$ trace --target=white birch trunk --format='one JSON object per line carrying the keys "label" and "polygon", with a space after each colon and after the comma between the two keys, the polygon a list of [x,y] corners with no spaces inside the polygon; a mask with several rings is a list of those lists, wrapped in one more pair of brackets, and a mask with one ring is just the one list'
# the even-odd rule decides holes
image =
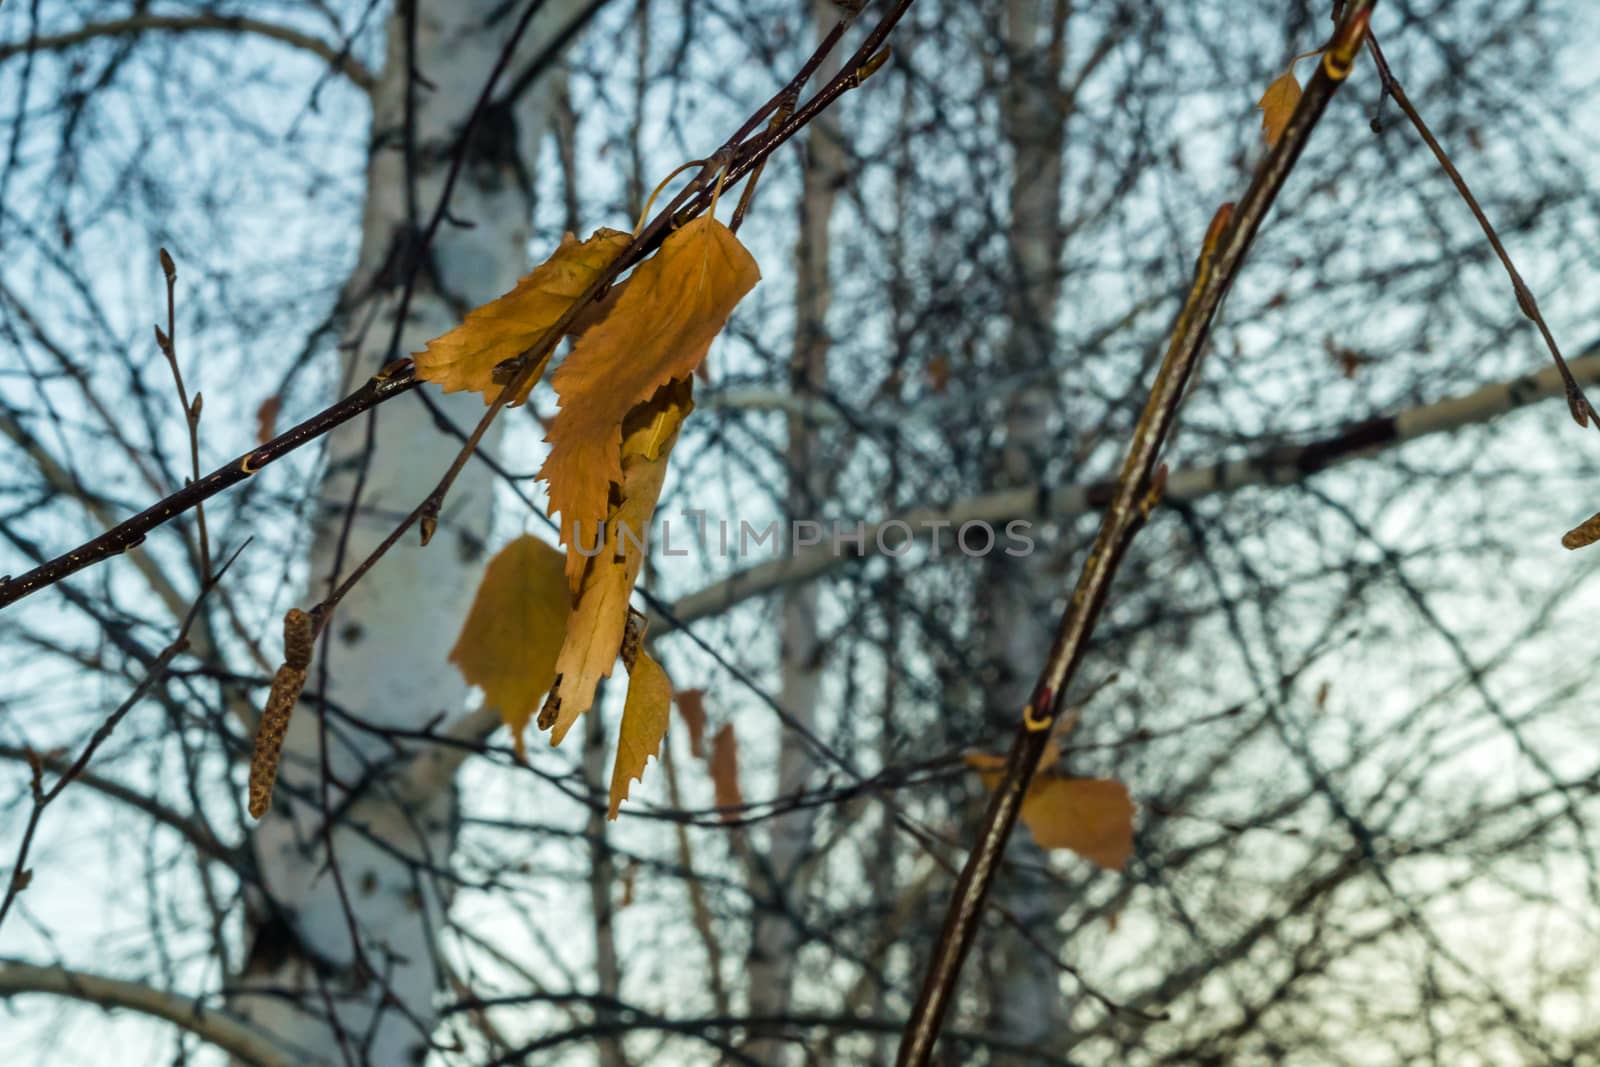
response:
{"label": "white birch trunk", "polygon": [[[386,740],[330,720],[331,809],[340,811],[355,784],[372,776],[339,817],[332,850],[354,917],[348,916],[321,840],[319,716],[303,701],[288,735],[275,806],[253,834],[254,855],[277,910],[257,908],[255,946],[242,985],[271,987],[276,995],[235,995],[234,1009],[298,1046],[320,1050],[328,1060],[397,1067],[423,1062],[436,1021],[437,937],[448,901],[447,884],[425,871],[448,865],[454,840],[454,797],[449,789],[398,796],[383,768],[398,762]],[[517,11],[498,0],[456,0],[416,6],[415,69],[414,169],[408,194],[404,133],[408,76],[406,21],[398,11],[389,21],[386,66],[374,91],[372,147],[359,260],[347,286],[346,380],[356,383],[378,370],[388,355],[410,238],[412,192],[421,226],[439,200],[457,138],[513,28]],[[372,725],[411,729],[459,714],[467,688],[445,659],[477,585],[493,489],[486,467],[469,463],[448,497],[434,542],[424,550],[408,535],[343,602],[317,655],[329,666],[327,698]],[[398,355],[410,354],[459,321],[463,311],[506,291],[526,269],[532,205],[523,179],[532,170],[548,107],[548,86],[529,89],[510,112],[483,116],[451,200],[451,216],[476,226],[441,225],[421,269],[400,336]],[[338,564],[345,575],[434,484],[460,445],[438,429],[419,396],[379,408],[359,514]],[[367,444],[368,425],[360,419],[333,435],[310,565],[309,602],[321,598],[339,553],[340,530]],[[549,4],[525,34],[509,70],[512,76],[573,16],[577,0]],[[478,396],[432,397],[459,426],[470,428],[484,410]],[[362,973],[351,941],[352,924],[360,931],[362,955],[377,974]],[[314,662],[308,694],[316,692],[319,664]],[[328,1020],[329,997],[337,1007],[338,1027]]]}
{"label": "white birch trunk", "polygon": [[[1058,294],[1063,139],[1060,82],[1065,17],[1058,0],[1007,0],[1003,24],[1010,75],[1002,101],[1002,121],[1011,156],[1009,248],[1015,273],[1004,373],[1013,378],[1048,362],[1054,354],[1053,317]],[[1020,712],[1047,653],[1051,632],[1045,613],[1055,581],[1043,571],[1049,557],[1045,552],[1017,558],[998,553],[991,556],[984,597],[989,628],[984,644],[995,678],[987,685],[989,721],[1011,723]],[[991,1029],[1013,1040],[1048,1048],[1052,1036],[1062,1034],[1066,1016],[1056,966],[1018,936],[998,937],[992,967],[997,979],[991,990]],[[1046,381],[1021,387],[1006,399],[1003,443],[993,481],[999,488],[1026,485],[1038,479],[1051,458],[1050,390]],[[1025,832],[1014,835],[1006,853],[1015,863],[996,885],[996,901],[1049,943],[1060,902],[1050,880],[1038,872],[1047,864],[1043,853]],[[995,1064],[1011,1064],[1013,1057],[996,1056]]]}
{"label": "white birch trunk", "polygon": [[[838,186],[846,167],[837,119],[829,111],[814,121],[805,140],[796,267],[796,338],[790,369],[791,387],[799,395],[819,394],[826,388],[828,354],[831,343],[826,320],[831,301],[830,228]],[[757,1017],[781,1016],[789,1009],[799,941],[797,923],[788,913],[798,914],[805,897],[804,871],[817,809],[807,808],[771,819],[764,884],[755,887],[757,900],[782,901],[784,913],[758,912],[754,925],[749,966],[749,1011]],[[785,711],[812,733],[817,723],[825,650],[821,647],[817,625],[818,591],[814,585],[788,589],[781,604],[780,700]],[[830,489],[818,428],[801,413],[788,419],[787,461],[790,480],[786,506],[790,518],[814,519]],[[783,730],[778,757],[777,796],[787,796],[804,790],[814,769],[813,754],[795,730]],[[813,0],[812,17],[819,35],[832,27],[841,13],[829,0]],[[778,1063],[785,1054],[785,1042],[753,1041],[750,1052],[765,1063]],[[818,73],[826,79],[832,66]]]}
{"label": "white birch trunk", "polygon": [[[590,857],[589,893],[593,933],[596,990],[605,1005],[615,1001],[620,993],[621,973],[615,933],[616,909],[613,904],[613,894],[617,881],[617,869],[609,839],[605,808],[598,804],[591,808],[586,828]],[[593,797],[606,796],[612,752],[601,705],[598,701],[585,715],[585,732],[582,758],[584,779]],[[612,1033],[596,1038],[598,1067],[628,1067],[621,1035]],[[598,1013],[602,1018],[611,1013],[603,1006]]]}

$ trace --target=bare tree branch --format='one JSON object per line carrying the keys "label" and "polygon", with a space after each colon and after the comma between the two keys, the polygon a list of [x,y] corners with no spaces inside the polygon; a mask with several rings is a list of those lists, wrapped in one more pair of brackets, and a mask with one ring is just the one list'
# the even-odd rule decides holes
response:
{"label": "bare tree branch", "polygon": [[[146,790],[135,788],[92,771],[85,770],[77,774],[76,781],[111,799],[118,801],[146,814],[155,821],[176,831],[193,845],[200,854],[232,866],[240,860],[237,850],[223,843],[203,821],[162,804]],[[63,774],[70,768],[70,761],[63,756],[37,753],[11,745],[0,745],[0,758],[28,764],[36,760],[54,773]]]}
{"label": "bare tree branch", "polygon": [[[1355,422],[1331,436],[1306,443],[1279,445],[1239,459],[1175,472],[1169,477],[1163,501],[1187,502],[1252,486],[1293,484],[1309,476],[1423,438],[1482,423],[1565,393],[1561,369],[1551,366],[1534,373],[1488,384],[1463,394],[1389,415],[1377,415]],[[917,509],[878,523],[867,523],[860,543],[863,553],[878,553],[878,534],[885,531],[889,544],[898,548],[902,535],[894,524],[903,523],[920,539],[936,528],[956,529],[968,521],[1002,522],[1021,518],[1060,520],[1096,512],[1109,502],[1115,482],[1103,481],[1056,487],[1040,484],[965,498],[943,508]],[[820,545],[736,573],[675,601],[668,616],[651,623],[656,634],[720,613],[745,600],[792,584],[814,580],[859,558],[851,552],[837,552],[827,540]],[[1581,384],[1600,383],[1600,344],[1568,363],[1572,376]]]}
{"label": "bare tree branch", "polygon": [[41,966],[17,960],[4,960],[0,962],[0,998],[30,993],[41,993],[74,998],[109,1009],[124,1009],[164,1019],[257,1067],[313,1067],[328,1062],[310,1051],[288,1049],[261,1031],[216,1008],[207,1006],[200,1000],[154,988],[143,983],[103,976],[58,966]]}
{"label": "bare tree branch", "polygon": [[370,92],[377,81],[373,72],[347,52],[319,38],[290,27],[246,16],[205,13],[190,15],[168,15],[144,13],[98,23],[90,23],[71,31],[0,44],[0,61],[22,53],[66,50],[94,40],[152,32],[183,33],[244,33],[271,39],[311,53],[323,59],[363,91]]}

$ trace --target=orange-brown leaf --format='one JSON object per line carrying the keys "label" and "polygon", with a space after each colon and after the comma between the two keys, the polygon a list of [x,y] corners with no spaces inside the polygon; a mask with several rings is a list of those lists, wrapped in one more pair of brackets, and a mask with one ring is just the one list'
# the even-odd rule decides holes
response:
{"label": "orange-brown leaf", "polygon": [[[635,407],[623,421],[622,465],[626,471],[639,464],[661,460],[663,475],[665,471],[665,458],[675,443],[677,432],[682,422],[693,409],[693,384],[686,380],[667,383],[647,404]],[[590,559],[595,558],[595,548],[601,524],[588,522],[568,524],[563,522],[562,538],[567,547],[566,571],[572,594],[576,597]],[[618,498],[613,494],[604,522],[608,529],[620,521]],[[647,525],[650,517],[647,513],[642,520]],[[643,526],[633,531],[642,534]]]}
{"label": "orange-brown leaf", "polygon": [[706,722],[706,714],[704,704],[704,690],[699,688],[682,690],[675,695],[675,701],[681,716],[688,730],[691,754],[698,758],[705,758],[704,737]]}
{"label": "orange-brown leaf", "polygon": [[1067,848],[1103,868],[1121,870],[1132,851],[1134,806],[1123,783],[1107,779],[1070,778],[1047,775],[1036,780],[1024,799],[1020,816],[1042,848]]}
{"label": "orange-brown leaf", "polygon": [[[577,543],[568,549],[568,575],[576,574],[576,594],[555,668],[557,680],[539,720],[540,729],[550,728],[552,745],[559,745],[573,723],[592,706],[596,684],[611,674],[625,635],[630,595],[644,560],[643,546],[664,479],[677,425],[692,405],[687,382],[673,384],[651,403],[668,414],[671,431],[662,436],[663,423],[653,417],[650,408],[641,409],[628,436],[620,494],[604,517],[604,542],[598,545],[599,524],[580,541],[587,556],[579,554]],[[575,559],[580,569],[571,569]]]}
{"label": "orange-brown leaf", "polygon": [[1291,67],[1271,83],[1256,106],[1262,113],[1263,135],[1268,146],[1275,146],[1286,128],[1300,100],[1302,93],[1301,87]]}
{"label": "orange-brown leaf", "polygon": [[[1019,816],[1042,848],[1067,848],[1104,868],[1121,870],[1131,852],[1133,806],[1125,786],[1115,780],[1070,778],[1051,770],[1062,754],[1054,736],[1042,751],[1038,770],[1024,798]],[[986,789],[993,791],[1001,782],[1008,759],[1004,755],[976,752],[964,756],[965,765],[975,771]],[[1077,717],[1069,714],[1057,726],[1060,735],[1070,731]]]}
{"label": "orange-brown leaf", "polygon": [[743,798],[739,783],[737,738],[730,722],[719,728],[713,738],[709,768],[712,779],[716,806],[723,809],[723,819],[728,822],[738,817],[737,809],[743,807]]}
{"label": "orange-brown leaf", "polygon": [[257,412],[257,430],[256,439],[258,445],[263,445],[276,436],[276,425],[278,416],[281,409],[281,397],[275,394],[265,399],[259,406]]}
{"label": "orange-brown leaf", "polygon": [[489,563],[458,639],[449,656],[468,682],[483,689],[487,705],[496,708],[512,733],[519,754],[522,750],[524,729],[554,680],[556,659],[566,637],[569,599],[561,552],[534,537],[525,534],[505,546]]}
{"label": "orange-brown leaf", "polygon": [[[992,790],[998,785],[1008,761],[1007,755],[981,752],[969,752],[962,758],[967,766],[976,771],[985,788]],[[1076,714],[1070,713],[1061,717],[1041,752],[1035,774],[1044,774],[1060,760],[1061,751],[1057,738],[1070,730],[1076,721]]]}
{"label": "orange-brown leaf", "polygon": [[661,742],[667,730],[672,691],[670,680],[662,668],[645,652],[641,650],[632,669],[621,723],[610,791],[608,819],[616,819],[622,802],[628,797],[632,780],[641,780],[648,760],[658,756]]}
{"label": "orange-brown leaf", "polygon": [[551,380],[561,400],[547,438],[552,447],[541,474],[549,484],[551,513],[561,513],[564,542],[577,521],[592,531],[607,514],[609,487],[622,481],[622,423],[629,413],[671,381],[688,377],[702,361],[736,305],[761,277],[754,259],[727,227],[708,215],[690,222],[667,238],[657,253],[634,271],[608,317],[583,335]]}
{"label": "orange-brown leaf", "polygon": [[[581,243],[568,233],[550,258],[521,279],[510,292],[467,313],[461,325],[428,343],[426,350],[415,357],[416,375],[421,380],[440,384],[445,392],[476,391],[483,395],[485,404],[493,403],[504,386],[493,380],[495,366],[516,357],[538,344],[562,315],[631,241],[629,233],[603,228]],[[538,377],[537,372],[511,403],[523,403]],[[583,316],[572,328],[579,329]]]}

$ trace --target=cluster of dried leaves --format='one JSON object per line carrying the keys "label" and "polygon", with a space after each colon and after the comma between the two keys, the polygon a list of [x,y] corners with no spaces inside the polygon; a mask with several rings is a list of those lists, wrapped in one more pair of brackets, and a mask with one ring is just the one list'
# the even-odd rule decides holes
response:
{"label": "cluster of dried leaves", "polygon": [[[552,256],[519,281],[512,291],[468,313],[460,326],[433,340],[414,359],[417,377],[451,392],[477,391],[492,405],[514,379],[521,383],[507,403],[524,404],[552,355],[551,331],[562,327],[575,341],[551,379],[560,404],[545,437],[551,451],[539,474],[548,484],[551,514],[560,514],[560,550],[526,534],[510,542],[489,562],[450,658],[510,728],[520,757],[530,719],[558,746],[621,658],[629,677],[610,788],[609,815],[613,819],[665,739],[675,692],[664,669],[643,647],[644,619],[629,603],[644,561],[646,538],[680,426],[693,408],[693,380],[733,310],[761,278],[756,262],[731,230],[709,215],[692,220],[666,238],[657,252],[588,306],[573,310],[633,240],[628,233],[603,228],[581,243],[568,233]],[[1047,768],[1033,783],[1021,815],[1042,847],[1071,849],[1103,867],[1121,868],[1131,850],[1133,806],[1124,787],[1115,781],[1064,777]],[[703,692],[688,689],[676,697],[694,755],[706,761],[718,805],[729,819],[742,804],[735,734],[725,723],[706,748]],[[278,751],[299,686],[276,686],[271,729],[264,725],[252,766],[251,813],[259,819],[270,804]],[[968,764],[992,787],[1003,759],[974,754]],[[309,626],[307,633],[288,671],[301,683],[311,644]],[[262,433],[269,432],[276,405],[261,410]],[[543,353],[531,370],[523,364],[531,352]],[[1060,756],[1052,743],[1046,768]]]}
{"label": "cluster of dried leaves", "polygon": [[[563,553],[526,534],[505,547],[490,563],[450,659],[500,713],[522,750],[524,732],[538,707],[538,725],[557,745],[594,702],[596,687],[621,658],[630,675],[609,798],[612,819],[665,736],[673,690],[667,674],[641,645],[640,619],[628,605],[644,560],[644,543],[681,423],[692,409],[693,378],[734,308],[761,277],[755,260],[728,228],[709,215],[690,221],[664,240],[658,252],[572,321],[573,349],[550,378],[560,402],[546,439],[552,448],[540,474],[548,484],[551,514],[559,514]],[[505,295],[469,313],[461,326],[433,341],[415,359],[418,377],[451,391],[477,391],[491,404],[504,388],[507,367],[540,343],[630,242],[629,234],[603,228],[582,243],[568,236],[554,254]],[[535,369],[513,403],[525,402],[543,367]]]}
{"label": "cluster of dried leaves", "polygon": [[[550,378],[560,403],[547,435],[550,451],[540,475],[548,483],[551,514],[560,514],[560,550],[526,534],[506,545],[489,564],[450,659],[507,722],[520,754],[531,719],[558,744],[594,702],[596,687],[621,658],[630,675],[611,782],[609,812],[612,819],[666,736],[674,690],[664,670],[640,645],[639,618],[628,604],[643,563],[643,546],[679,428],[693,406],[693,379],[732,311],[761,277],[754,259],[728,228],[708,215],[685,224],[627,278],[572,321],[573,349]],[[630,242],[627,233],[602,229],[582,243],[568,235],[556,252],[507,294],[469,313],[460,327],[431,342],[415,360],[418,377],[452,391],[476,391],[492,404],[523,353],[542,348],[547,334]],[[1068,848],[1105,867],[1121,868],[1131,850],[1133,807],[1125,787],[1115,781],[1071,778],[1046,770],[1031,788],[1022,816],[1043,848]],[[703,693],[687,689],[676,698],[693,754],[706,760],[719,808],[740,807],[736,742],[731,726],[722,726],[706,748]],[[999,757],[973,755],[968,763],[987,784],[998,774]],[[511,402],[526,402],[539,366]]]}
{"label": "cluster of dried leaves", "polygon": [[[503,717],[522,753],[523,737],[538,708],[537,724],[557,745],[594,701],[596,687],[621,657],[630,675],[610,789],[609,814],[613,819],[665,736],[674,692],[665,671],[640,645],[629,601],[644,560],[641,539],[648,529],[680,425],[692,408],[693,378],[735,306],[760,279],[756,263],[730,230],[708,215],[686,224],[602,300],[573,321],[574,348],[551,377],[560,405],[547,436],[551,451],[540,473],[549,485],[550,511],[560,515],[562,552],[527,534],[511,542],[491,560],[450,658]],[[491,404],[505,386],[507,364],[533,349],[629,243],[627,234],[603,229],[584,242],[569,238],[511,292],[469,313],[460,327],[431,342],[416,359],[418,377],[452,391],[477,391]],[[1131,849],[1133,807],[1124,786],[1114,781],[1070,778],[1046,771],[1035,782],[1022,813],[1041,847],[1070,849],[1103,866],[1121,868]],[[730,725],[720,728],[706,749],[703,693],[686,689],[677,699],[694,755],[706,760],[720,808],[740,807],[736,741]],[[968,761],[986,783],[996,775],[998,757],[975,755]],[[513,402],[525,402],[538,369]]]}

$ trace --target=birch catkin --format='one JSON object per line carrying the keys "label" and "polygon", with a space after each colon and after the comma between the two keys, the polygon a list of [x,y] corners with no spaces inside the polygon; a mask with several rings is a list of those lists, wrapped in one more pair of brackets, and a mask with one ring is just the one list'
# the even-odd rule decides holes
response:
{"label": "birch catkin", "polygon": [[1590,545],[1600,539],[1600,512],[1563,535],[1561,542],[1563,546],[1570,550]]}
{"label": "birch catkin", "polygon": [[288,666],[304,671],[309,667],[314,637],[312,622],[309,614],[299,608],[291,608],[286,613],[284,619],[284,646],[285,662]]}
{"label": "birch catkin", "polygon": [[269,810],[281,758],[282,748],[292,712],[304,687],[311,656],[314,634],[310,616],[300,609],[290,609],[284,617],[284,641],[285,663],[278,668],[257,731],[249,776],[248,811],[253,818],[259,819]]}

